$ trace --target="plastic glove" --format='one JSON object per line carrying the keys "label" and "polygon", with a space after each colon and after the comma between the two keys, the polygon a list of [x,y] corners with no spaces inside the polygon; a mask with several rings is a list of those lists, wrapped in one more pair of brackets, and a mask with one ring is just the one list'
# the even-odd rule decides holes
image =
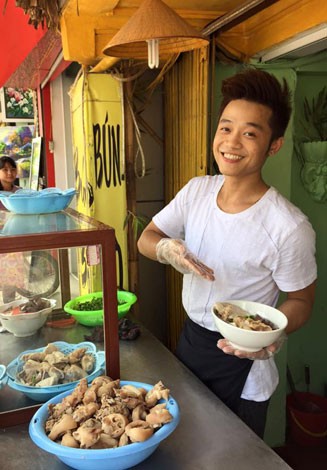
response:
{"label": "plastic glove", "polygon": [[279,352],[287,337],[286,333],[283,333],[277,341],[270,345],[258,351],[254,352],[245,351],[237,349],[231,345],[229,341],[225,339],[220,339],[217,343],[217,347],[223,350],[223,352],[227,354],[236,356],[241,359],[246,358],[244,359],[257,360],[266,360],[270,358]]}
{"label": "plastic glove", "polygon": [[156,254],[158,261],[164,264],[169,264],[175,268],[175,269],[183,274],[193,273],[201,277],[211,281],[215,279],[213,270],[205,265],[196,257],[190,252],[188,250],[184,241],[179,239],[162,238],[156,245]]}

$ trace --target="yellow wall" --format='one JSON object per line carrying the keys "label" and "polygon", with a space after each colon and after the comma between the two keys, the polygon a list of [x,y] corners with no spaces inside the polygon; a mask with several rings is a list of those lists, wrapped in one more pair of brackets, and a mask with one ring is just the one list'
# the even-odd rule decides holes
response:
{"label": "yellow wall", "polygon": [[[70,90],[71,103],[73,144],[76,188],[78,192],[77,199],[77,210],[84,214],[89,215],[115,229],[116,238],[121,249],[123,260],[124,288],[128,289],[127,246],[127,239],[126,232],[123,227],[127,209],[126,204],[126,191],[123,112],[122,88],[120,82],[108,74],[82,74]],[[94,292],[102,289],[101,278],[101,272],[99,266],[89,266],[87,262],[87,253],[83,248],[80,252],[79,266],[80,284],[82,292]],[[117,276],[119,271],[117,265]]]}
{"label": "yellow wall", "polygon": [[[219,32],[217,36],[217,42],[221,47],[242,60],[246,62],[258,52],[287,40],[298,34],[327,22],[327,2],[323,0],[283,0],[274,3],[236,26]],[[141,1],[132,2],[112,0],[98,0],[91,2],[87,0],[68,0],[62,13],[60,27],[64,56],[66,60],[76,61],[83,64],[95,66],[105,57],[102,50],[109,41],[122,27],[135,12]],[[199,2],[195,0],[190,0],[183,2],[172,1],[168,4],[184,19],[200,31],[212,22],[237,9],[242,10],[242,2],[235,0],[219,0],[221,1],[205,0]]]}
{"label": "yellow wall", "polygon": [[220,34],[217,39],[217,43],[232,54],[246,62],[258,52],[274,46],[295,36],[307,30],[315,27],[327,21],[327,2],[324,0],[284,0],[275,3],[269,7],[233,28]]}

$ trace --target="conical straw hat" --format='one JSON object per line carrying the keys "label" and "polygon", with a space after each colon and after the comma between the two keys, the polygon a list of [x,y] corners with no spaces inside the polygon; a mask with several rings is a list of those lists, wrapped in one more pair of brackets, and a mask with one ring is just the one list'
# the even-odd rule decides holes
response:
{"label": "conical straw hat", "polygon": [[148,48],[146,40],[153,39],[159,39],[160,55],[167,55],[186,51],[199,48],[208,45],[208,40],[198,31],[190,25],[173,10],[160,0],[144,0],[137,11],[130,18],[124,26],[116,33],[103,50],[103,53],[109,56],[124,58],[146,59],[148,56]]}

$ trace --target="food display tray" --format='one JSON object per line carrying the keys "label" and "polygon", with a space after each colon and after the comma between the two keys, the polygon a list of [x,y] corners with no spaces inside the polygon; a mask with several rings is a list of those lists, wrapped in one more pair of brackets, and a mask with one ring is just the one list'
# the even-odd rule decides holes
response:
{"label": "food display tray", "polygon": [[[17,380],[17,374],[22,370],[24,363],[22,356],[26,354],[45,351],[45,346],[37,349],[24,351],[19,356],[9,363],[6,370],[7,384],[12,388],[25,394],[29,398],[36,401],[42,402],[46,401],[63,392],[71,389],[75,387],[79,380],[63,384],[61,384],[45,387],[36,387],[23,384]],[[63,354],[68,354],[77,349],[85,347],[87,350],[87,354],[91,354],[95,356],[95,366],[93,372],[85,377],[89,383],[98,376],[104,373],[105,367],[105,353],[102,351],[97,352],[94,344],[90,342],[83,342],[76,344],[71,344],[66,342],[58,341],[53,343]]]}
{"label": "food display tray", "polygon": [[[131,468],[143,461],[155,451],[162,441],[168,437],[176,428],[180,420],[180,412],[178,404],[171,395],[167,401],[167,408],[173,417],[172,421],[162,426],[148,439],[142,442],[135,442],[121,447],[102,449],[77,449],[65,446],[51,440],[47,436],[44,428],[49,412],[48,408],[50,404],[58,404],[68,393],[66,392],[44,404],[40,408],[31,419],[29,427],[29,434],[33,442],[42,449],[47,452],[53,454],[65,464],[73,468],[80,470],[98,469],[99,470],[119,470]],[[145,383],[128,381],[121,381],[120,386],[129,385],[149,391],[153,386]],[[160,400],[159,403],[164,402],[164,400]]]}

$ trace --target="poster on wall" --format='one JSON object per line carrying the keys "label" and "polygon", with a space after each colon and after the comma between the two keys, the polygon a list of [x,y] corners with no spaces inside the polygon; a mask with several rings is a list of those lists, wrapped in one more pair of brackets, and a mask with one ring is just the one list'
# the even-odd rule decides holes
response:
{"label": "poster on wall", "polygon": [[[122,84],[108,74],[90,74],[85,77],[81,76],[70,91],[71,101],[73,143],[76,189],[78,193],[77,200],[77,210],[98,220],[114,228],[118,247],[121,254],[122,263],[117,256],[117,286],[122,281],[122,287],[128,291],[128,272],[127,235],[124,223],[127,211],[124,140]],[[88,260],[88,252],[82,250],[79,257],[79,273],[80,289],[82,293],[101,291],[101,272],[100,265],[91,266]]]}
{"label": "poster on wall", "polygon": [[7,126],[5,127],[0,127],[0,156],[9,156],[16,162],[18,171],[17,176],[20,180],[29,180],[30,174],[31,155],[32,149],[32,142],[34,131],[34,126]]}
{"label": "poster on wall", "polygon": [[34,122],[34,103],[33,90],[26,88],[19,88],[17,89],[8,87],[2,87],[0,90],[1,114],[1,118],[3,122],[15,122],[13,123],[22,122]]}
{"label": "poster on wall", "polygon": [[41,151],[42,139],[41,137],[37,137],[32,140],[32,148],[31,157],[30,174],[29,183],[30,189],[37,190],[39,189],[39,175],[40,163]]}

